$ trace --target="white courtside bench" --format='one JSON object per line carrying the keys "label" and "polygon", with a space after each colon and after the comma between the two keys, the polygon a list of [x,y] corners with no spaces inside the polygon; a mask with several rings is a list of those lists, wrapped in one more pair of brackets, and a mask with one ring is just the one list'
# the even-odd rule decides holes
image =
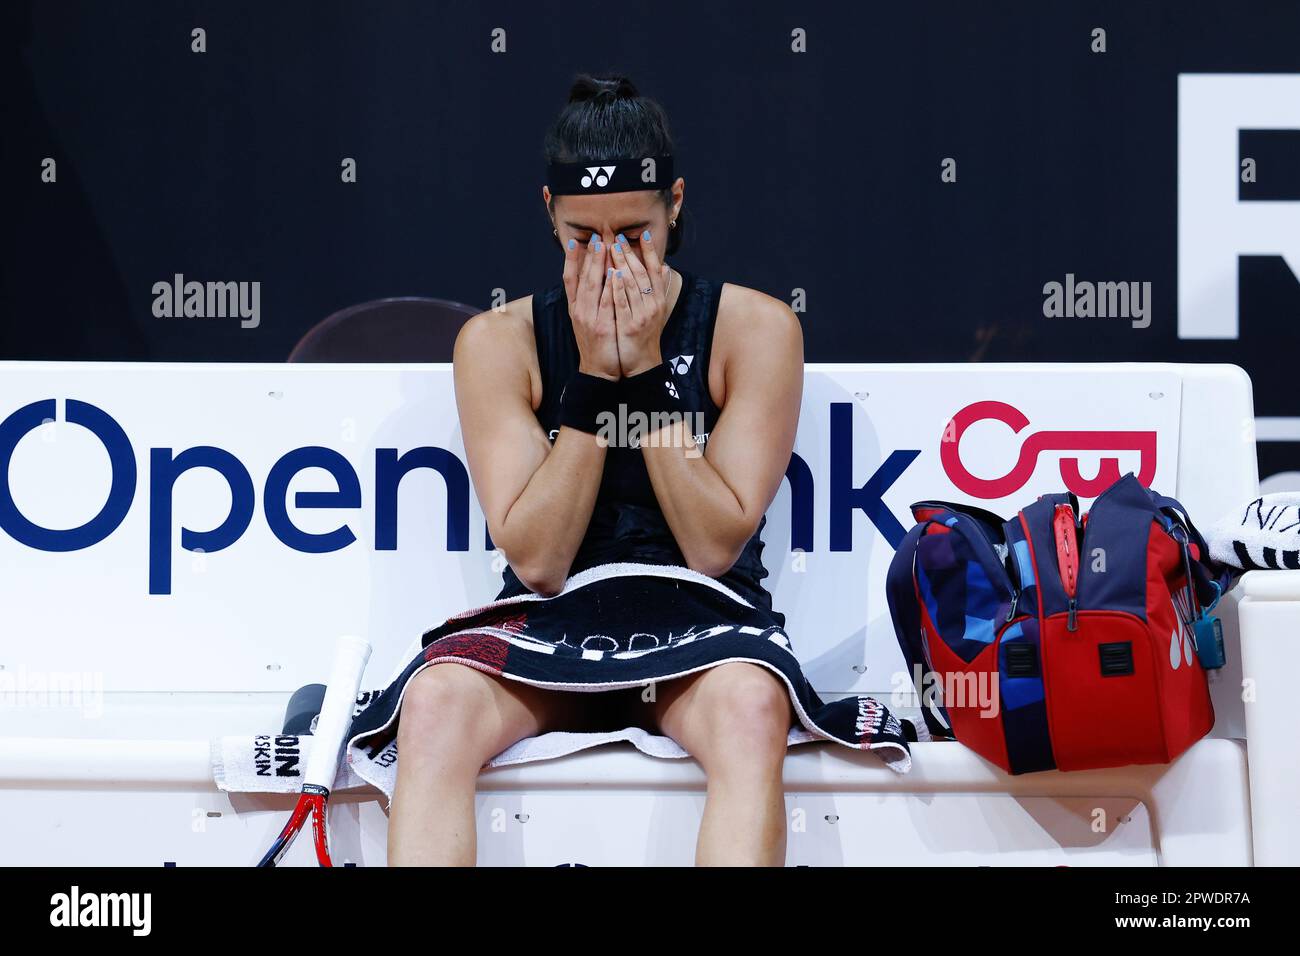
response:
{"label": "white courtside bench", "polygon": [[[467,485],[448,366],[0,363],[0,421],[9,422],[8,489],[17,512],[38,531],[0,528],[4,624],[0,637],[0,837],[6,864],[249,865],[260,856],[293,802],[288,796],[219,792],[212,783],[208,742],[221,735],[275,733],[293,689],[324,678],[334,636],[357,632],[376,645],[364,687],[382,687],[414,636],[451,613],[490,598],[499,585],[500,557],[486,548],[484,521]],[[806,672],[823,697],[869,691],[906,714],[912,706],[882,592],[885,569],[914,499],[963,499],[1002,514],[1108,467],[1137,472],[1185,504],[1202,530],[1258,493],[1249,378],[1232,365],[809,365],[795,462],[769,513],[765,555],[772,592]],[[1290,740],[1283,641],[1300,630],[1300,572],[1254,573],[1221,604],[1230,662],[1213,683],[1216,729],[1172,765],[1010,777],[954,742],[916,744],[912,773],[898,776],[872,756],[825,742],[792,747],[786,766],[790,865],[895,864],[1238,865],[1299,862],[1297,746]],[[622,743],[550,761],[484,772],[478,794],[480,862],[492,864],[690,864],[705,779],[694,761],[653,759]],[[387,827],[381,795],[368,789],[338,793],[330,811],[336,860],[382,865]],[[330,550],[312,551],[305,536],[334,533]],[[312,862],[304,840],[285,862]]]}

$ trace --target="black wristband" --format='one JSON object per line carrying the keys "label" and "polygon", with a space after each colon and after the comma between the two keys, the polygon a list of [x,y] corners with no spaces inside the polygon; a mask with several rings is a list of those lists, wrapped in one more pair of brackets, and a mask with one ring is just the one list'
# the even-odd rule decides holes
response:
{"label": "black wristband", "polygon": [[598,434],[603,424],[602,415],[616,415],[620,382],[579,372],[573,375],[563,389],[560,398],[559,424],[592,434]]}
{"label": "black wristband", "polygon": [[673,413],[683,414],[686,410],[669,363],[663,362],[648,370],[619,380],[619,401],[627,406],[628,415],[639,411],[648,417],[656,414]]}

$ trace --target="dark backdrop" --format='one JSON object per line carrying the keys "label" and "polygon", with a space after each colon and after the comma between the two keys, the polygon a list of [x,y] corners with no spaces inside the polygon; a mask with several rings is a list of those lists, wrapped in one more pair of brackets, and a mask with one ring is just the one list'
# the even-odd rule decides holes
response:
{"label": "dark backdrop", "polygon": [[[679,265],[789,299],[802,288],[807,360],[910,361],[1136,360],[1237,362],[1253,375],[1259,415],[1300,415],[1294,382],[1300,285],[1280,257],[1241,259],[1239,340],[1179,341],[1176,329],[1178,72],[1300,72],[1300,4],[1247,2],[806,4],[673,2],[532,4],[231,2],[7,3],[0,7],[0,234],[0,358],[280,361],[309,327],[329,313],[366,298],[422,294],[487,306],[495,288],[512,298],[557,281],[560,264],[540,202],[542,136],[578,70],[621,70],[665,106],[672,121],[693,220]],[[1147,330],[1122,322],[1045,320],[1042,285],[1070,272],[1087,279],[1151,281],[1154,319]],[[243,330],[236,319],[155,319],[152,286],[178,272],[193,280],[260,280],[262,325]],[[1261,473],[1296,467],[1296,443],[1261,445]],[[1299,151],[1282,143],[1294,177],[1290,198],[1300,198]],[[58,185],[40,182],[42,158],[57,159]],[[943,157],[958,159],[957,184],[939,181]],[[357,159],[358,183],[340,182],[342,158]],[[192,28],[207,30],[207,53],[191,53]],[[1107,30],[1107,53],[1090,51],[1092,28]],[[791,52],[793,29],[807,30],[807,53]],[[505,30],[506,53],[491,51],[493,29]]]}

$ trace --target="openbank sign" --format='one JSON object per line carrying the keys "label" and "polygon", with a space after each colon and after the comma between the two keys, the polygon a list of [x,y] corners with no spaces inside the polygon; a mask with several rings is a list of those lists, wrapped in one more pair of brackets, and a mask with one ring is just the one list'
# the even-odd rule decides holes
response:
{"label": "openbank sign", "polygon": [[[956,412],[941,435],[939,457],[945,474],[959,490],[979,499],[1007,498],[1029,482],[1043,451],[1060,451],[1058,466],[1065,486],[1081,497],[1093,497],[1120,477],[1117,458],[1102,457],[1095,478],[1085,478],[1072,451],[1130,450],[1139,454],[1138,480],[1149,487],[1156,467],[1156,433],[1148,431],[1074,430],[1025,432],[1030,420],[1017,408],[999,401],[976,401]],[[0,529],[22,545],[46,552],[69,552],[91,547],[115,532],[135,502],[138,480],[135,451],[124,429],[108,412],[86,401],[66,400],[66,422],[89,429],[108,452],[111,470],[110,490],[100,511],[84,525],[69,529],[42,528],[22,514],[13,499],[8,475],[16,446],[28,433],[57,418],[57,402],[52,397],[19,408],[0,424]],[[223,477],[231,494],[230,512],[218,527],[205,531],[180,528],[182,550],[215,554],[240,540],[252,522],[256,496],[253,478],[238,457],[226,449],[201,444],[178,452],[164,446],[149,449],[148,587],[151,595],[172,593],[173,488],[179,476],[193,469],[208,468]],[[328,532],[304,532],[288,516],[288,487],[296,475],[309,468],[322,468],[335,479],[336,491],[296,491],[293,506],[300,509],[360,509],[363,503],[360,482],[352,464],[339,451],[323,446],[303,446],[284,453],[271,468],[263,483],[263,512],[269,529],[282,544],[298,552],[319,554],[342,550],[358,540],[346,523]],[[906,532],[881,498],[920,454],[920,449],[895,449],[863,485],[853,484],[853,405],[846,402],[829,403],[829,550],[841,552],[853,550],[853,513],[861,510],[895,549]],[[469,551],[470,478],[462,460],[448,449],[422,445],[399,454],[398,448],[375,448],[374,549],[397,550],[398,492],[402,479],[413,470],[429,468],[443,477],[447,500],[446,550]],[[1023,439],[1017,460],[1007,474],[995,479],[978,478],[964,467],[960,458],[961,437],[970,426],[985,419],[999,422]],[[785,472],[790,492],[791,551],[814,552],[815,481],[809,464],[795,452]],[[485,531],[484,549],[495,550]]]}

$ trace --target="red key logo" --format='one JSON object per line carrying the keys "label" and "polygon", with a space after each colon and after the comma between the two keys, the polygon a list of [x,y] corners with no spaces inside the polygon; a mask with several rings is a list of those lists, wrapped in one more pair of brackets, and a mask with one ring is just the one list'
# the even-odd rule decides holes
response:
{"label": "red key logo", "polygon": [[[1012,495],[1028,483],[1037,465],[1039,455],[1045,451],[1137,451],[1141,459],[1137,479],[1148,488],[1153,480],[1156,464],[1156,431],[1083,430],[1044,430],[1026,435],[1016,462],[1009,472],[999,478],[985,479],[971,474],[960,459],[961,436],[974,423],[989,419],[1004,423],[1017,435],[1029,425],[1029,420],[1021,411],[1006,403],[992,400],[972,403],[956,413],[945,428],[940,446],[940,458],[944,471],[958,489],[977,498],[998,499]],[[1118,458],[1102,458],[1095,478],[1087,479],[1080,473],[1079,458],[1062,455],[1059,460],[1060,474],[1067,488],[1080,497],[1093,498],[1120,478]]]}

